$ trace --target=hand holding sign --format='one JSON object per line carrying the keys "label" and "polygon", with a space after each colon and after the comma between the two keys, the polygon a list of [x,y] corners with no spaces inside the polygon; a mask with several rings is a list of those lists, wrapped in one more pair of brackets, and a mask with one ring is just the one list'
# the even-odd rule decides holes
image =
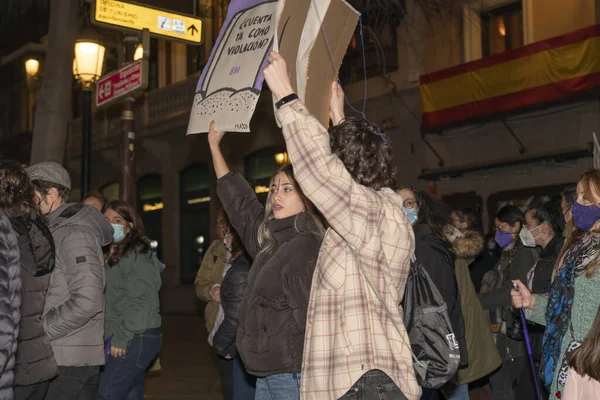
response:
{"label": "hand holding sign", "polygon": [[268,85],[271,91],[277,100],[279,100],[288,95],[294,93],[289,76],[286,63],[282,56],[277,52],[271,51],[268,56],[268,65],[263,69],[263,74]]}
{"label": "hand holding sign", "polygon": [[225,132],[221,132],[216,129],[216,124],[213,120],[210,124],[208,136],[208,140],[210,148],[214,148],[212,149],[218,148],[222,139],[225,134]]}
{"label": "hand holding sign", "polygon": [[330,102],[330,111],[329,116],[334,126],[338,125],[345,119],[344,106],[344,93],[342,88],[336,80],[332,84],[332,90]]}

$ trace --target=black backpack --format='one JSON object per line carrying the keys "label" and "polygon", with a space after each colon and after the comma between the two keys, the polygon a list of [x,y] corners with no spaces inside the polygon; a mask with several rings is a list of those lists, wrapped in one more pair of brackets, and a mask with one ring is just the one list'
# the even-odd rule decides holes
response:
{"label": "black backpack", "polygon": [[409,336],[418,383],[423,387],[437,389],[453,378],[457,371],[460,363],[459,345],[454,335],[446,303],[424,267],[413,258],[405,288],[404,298],[402,304],[404,311],[404,323]]}

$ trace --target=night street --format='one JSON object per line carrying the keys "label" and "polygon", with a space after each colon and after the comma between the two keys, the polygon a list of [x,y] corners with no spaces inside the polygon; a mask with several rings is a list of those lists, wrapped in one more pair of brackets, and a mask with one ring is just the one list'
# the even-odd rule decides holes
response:
{"label": "night street", "polygon": [[162,369],[160,373],[146,377],[145,394],[144,398],[156,400],[181,400],[186,399],[219,400],[223,399],[221,391],[219,374],[216,358],[206,340],[207,335],[203,318],[199,315],[176,313],[172,314],[163,314],[163,341],[160,356]]}

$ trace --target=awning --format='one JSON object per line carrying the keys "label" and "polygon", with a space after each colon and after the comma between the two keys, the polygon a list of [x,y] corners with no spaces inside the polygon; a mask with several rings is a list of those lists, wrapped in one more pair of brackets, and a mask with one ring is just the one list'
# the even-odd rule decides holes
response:
{"label": "awning", "polygon": [[422,130],[431,130],[505,113],[520,108],[558,100],[600,86],[600,25],[595,25],[560,36],[447,69],[420,76],[420,88],[422,107]]}

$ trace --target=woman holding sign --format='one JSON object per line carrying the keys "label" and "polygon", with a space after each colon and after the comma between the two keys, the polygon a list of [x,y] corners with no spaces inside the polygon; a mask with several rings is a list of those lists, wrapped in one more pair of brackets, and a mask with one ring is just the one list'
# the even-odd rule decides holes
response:
{"label": "woman holding sign", "polygon": [[256,388],[256,399],[300,399],[300,379],[307,310],[313,274],[324,231],[324,224],[313,205],[303,194],[294,177],[292,166],[284,166],[272,178],[266,206],[261,204],[250,186],[241,175],[230,172],[219,146],[224,133],[217,131],[213,121],[210,126],[208,138],[218,183],[217,192],[233,226],[240,236],[247,251],[254,261],[248,276],[248,291],[241,305],[237,337],[237,348],[249,373],[258,377]]}

